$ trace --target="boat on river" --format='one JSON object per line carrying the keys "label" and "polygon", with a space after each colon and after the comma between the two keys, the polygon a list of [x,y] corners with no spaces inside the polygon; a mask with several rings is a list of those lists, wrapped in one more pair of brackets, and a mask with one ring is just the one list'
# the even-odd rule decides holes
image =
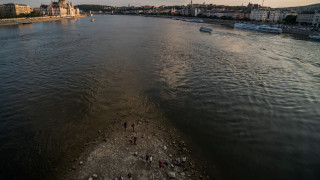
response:
{"label": "boat on river", "polygon": [[208,27],[200,27],[200,29],[199,30],[203,32],[206,32],[211,33],[212,31],[212,29]]}
{"label": "boat on river", "polygon": [[234,28],[250,30],[262,32],[269,33],[281,34],[282,33],[282,29],[280,28],[264,25],[247,24],[243,23],[235,23],[234,26]]}
{"label": "boat on river", "polygon": [[282,33],[282,29],[280,28],[274,27],[263,25],[261,25],[258,30],[258,31],[263,32],[269,33],[280,34]]}
{"label": "boat on river", "polygon": [[19,23],[20,24],[32,24],[32,22],[20,21],[16,20],[15,22]]}
{"label": "boat on river", "polygon": [[186,19],[187,22],[193,22],[202,23],[205,22],[201,19]]}
{"label": "boat on river", "polygon": [[234,28],[244,29],[249,30],[253,30],[257,31],[258,30],[258,26],[254,24],[250,24],[240,23],[235,23],[234,26]]}
{"label": "boat on river", "polygon": [[320,40],[320,34],[310,34],[309,37],[311,39],[313,39]]}
{"label": "boat on river", "polygon": [[96,20],[93,18],[91,18],[91,22],[94,22]]}

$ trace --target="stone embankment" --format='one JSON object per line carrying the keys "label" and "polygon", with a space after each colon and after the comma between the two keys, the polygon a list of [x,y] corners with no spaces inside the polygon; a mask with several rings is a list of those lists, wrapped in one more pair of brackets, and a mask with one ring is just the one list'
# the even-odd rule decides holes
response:
{"label": "stone embankment", "polygon": [[54,21],[68,19],[74,19],[79,18],[86,17],[86,15],[79,15],[81,16],[69,17],[50,17],[52,16],[39,17],[21,18],[16,18],[4,19],[0,19],[0,26],[7,25],[14,25],[28,23],[33,23],[49,21]]}
{"label": "stone embankment", "polygon": [[[123,126],[124,121],[113,126],[109,126],[107,135],[100,131],[101,137],[101,142],[94,145],[78,159],[74,160],[74,165],[69,169],[70,173],[66,175],[65,179],[115,179],[122,176],[125,179],[129,179],[128,174],[132,174],[132,179],[140,180],[147,179],[213,179],[207,175],[204,163],[197,161],[192,155],[189,147],[179,135],[176,129],[170,128],[162,123],[141,119],[135,123],[135,129],[134,133],[131,126],[134,121],[128,121],[128,127],[126,130]],[[152,162],[146,160],[146,155],[152,156]],[[132,137],[136,137],[136,144],[132,143]],[[161,168],[158,166],[161,160],[163,164]],[[183,162],[184,157],[186,161]]]}

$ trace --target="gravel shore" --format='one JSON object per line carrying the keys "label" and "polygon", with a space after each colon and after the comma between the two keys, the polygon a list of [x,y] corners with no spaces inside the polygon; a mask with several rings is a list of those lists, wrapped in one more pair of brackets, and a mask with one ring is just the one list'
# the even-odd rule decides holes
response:
{"label": "gravel shore", "polygon": [[[70,179],[110,179],[122,176],[126,179],[129,179],[128,174],[132,174],[132,179],[214,179],[208,175],[207,176],[205,163],[198,161],[192,154],[191,149],[182,138],[177,130],[163,122],[141,117],[138,121],[128,121],[125,120],[114,125],[110,125],[106,134],[100,131],[101,137],[100,142],[93,142],[90,148],[78,159],[74,160],[73,164],[65,178]],[[130,142],[131,137],[137,137],[136,144]],[[146,154],[152,157],[152,162],[146,160]],[[135,122],[135,131],[132,130],[131,124]],[[127,121],[128,126],[126,130],[123,125]],[[159,161],[162,161],[163,165],[161,169],[159,166]],[[186,158],[186,163],[182,162],[182,158]]]}

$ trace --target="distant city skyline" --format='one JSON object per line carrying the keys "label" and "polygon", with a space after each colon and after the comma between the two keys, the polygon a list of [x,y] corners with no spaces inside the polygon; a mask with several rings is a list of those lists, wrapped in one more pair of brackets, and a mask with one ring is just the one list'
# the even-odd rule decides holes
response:
{"label": "distant city skyline", "polygon": [[[186,5],[190,3],[190,0],[89,0],[91,1],[85,0],[71,0],[74,5],[85,4],[97,4],[101,5],[120,6],[128,6],[129,4],[132,6],[154,5],[156,6],[165,5],[169,6],[170,5]],[[277,7],[285,7],[300,6],[313,4],[320,3],[320,0],[265,0],[264,6]],[[202,4],[204,1],[206,4],[229,5],[238,6],[242,5],[246,5],[250,2],[256,4],[262,4],[263,0],[193,0],[193,3],[198,4]],[[42,4],[50,4],[51,0],[0,0],[0,4],[5,3],[9,3],[26,4],[32,7],[38,7]],[[59,0],[52,0],[57,2]]]}

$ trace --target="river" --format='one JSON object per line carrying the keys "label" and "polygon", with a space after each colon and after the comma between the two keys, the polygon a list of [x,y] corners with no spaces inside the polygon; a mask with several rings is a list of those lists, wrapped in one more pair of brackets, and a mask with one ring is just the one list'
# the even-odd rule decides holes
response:
{"label": "river", "polygon": [[83,151],[83,145],[98,136],[97,131],[121,119],[119,114],[134,113],[135,103],[142,102],[144,107],[156,105],[159,111],[180,130],[191,143],[196,152],[211,164],[208,168],[216,168],[222,179],[304,179],[311,180],[320,178],[320,62],[320,43],[292,37],[284,34],[278,35],[239,30],[216,25],[206,25],[213,28],[212,34],[199,32],[200,24],[162,18],[142,17],[138,16],[96,15],[93,24],[88,17],[77,20],[69,20],[0,27],[0,159],[1,177],[17,178],[56,179],[61,169]]}

